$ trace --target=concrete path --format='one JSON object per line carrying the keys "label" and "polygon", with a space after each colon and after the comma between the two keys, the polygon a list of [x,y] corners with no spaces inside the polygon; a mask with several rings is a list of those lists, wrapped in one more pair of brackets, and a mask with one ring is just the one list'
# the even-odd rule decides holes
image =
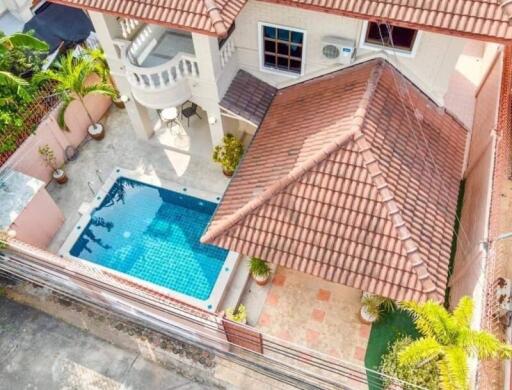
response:
{"label": "concrete path", "polygon": [[0,298],[0,388],[4,390],[54,390],[58,389],[75,390],[134,390],[138,389],[151,390],[165,389],[194,390],[209,388],[192,382],[173,371],[165,369],[158,365],[144,360],[136,353],[123,350],[45,314],[28,307],[17,304],[4,298]]}

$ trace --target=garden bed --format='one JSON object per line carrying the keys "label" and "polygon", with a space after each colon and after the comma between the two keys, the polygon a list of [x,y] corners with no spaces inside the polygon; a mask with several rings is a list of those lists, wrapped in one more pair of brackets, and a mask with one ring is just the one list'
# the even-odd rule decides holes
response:
{"label": "garden bed", "polygon": [[[379,370],[382,357],[388,352],[388,347],[398,339],[404,336],[409,336],[415,339],[419,337],[419,333],[416,329],[411,317],[407,312],[400,310],[396,310],[391,312],[385,312],[378,322],[374,323],[371,330],[365,357],[365,367],[375,370]],[[369,390],[375,390],[382,389],[382,384],[369,379]]]}

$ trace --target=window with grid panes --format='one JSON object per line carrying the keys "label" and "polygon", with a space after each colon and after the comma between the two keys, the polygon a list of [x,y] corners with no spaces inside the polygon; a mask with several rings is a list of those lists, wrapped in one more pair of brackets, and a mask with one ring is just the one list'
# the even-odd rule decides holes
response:
{"label": "window with grid panes", "polygon": [[262,43],[263,67],[270,69],[298,74],[302,73],[303,60],[304,36],[303,32],[297,31],[275,26],[262,25]]}

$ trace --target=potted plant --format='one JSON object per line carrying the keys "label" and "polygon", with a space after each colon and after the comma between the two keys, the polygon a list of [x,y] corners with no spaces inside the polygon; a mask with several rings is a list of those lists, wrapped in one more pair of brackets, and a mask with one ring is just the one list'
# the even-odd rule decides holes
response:
{"label": "potted plant", "polygon": [[64,184],[68,181],[68,177],[63,169],[58,167],[55,155],[53,150],[46,143],[46,145],[39,147],[38,151],[43,161],[46,165],[52,169],[52,177],[56,180],[58,184]]}
{"label": "potted plant", "polygon": [[247,311],[245,305],[241,304],[235,309],[231,308],[226,309],[226,318],[230,320],[231,321],[243,324],[247,324]]}
{"label": "potted plant", "polygon": [[[62,103],[58,115],[58,124],[64,129],[66,128],[64,117],[66,110],[73,101],[78,100],[86,113],[90,124],[88,128],[89,135],[94,139],[99,140],[103,139],[105,134],[103,124],[95,122],[85,104],[84,97],[90,94],[101,94],[113,97],[117,94],[115,90],[106,78],[108,73],[104,67],[104,63],[93,56],[85,55],[75,58],[71,51],[60,59],[55,65],[55,69],[51,69],[41,72],[34,77],[39,82],[49,80],[56,83],[56,94],[60,96]],[[91,84],[89,78],[94,75],[98,76],[100,80]]]}
{"label": "potted plant", "polygon": [[393,311],[395,308],[395,304],[393,300],[377,295],[365,292],[364,291],[361,302],[362,304],[360,312],[360,317],[362,322],[370,324],[379,320],[383,312],[389,311]]}
{"label": "potted plant", "polygon": [[251,275],[258,285],[262,286],[267,284],[270,278],[271,272],[270,268],[267,263],[267,262],[261,259],[253,256],[250,260],[249,266]]}
{"label": "potted plant", "polygon": [[213,156],[213,160],[218,163],[222,165],[224,175],[229,177],[233,175],[243,154],[243,147],[242,143],[238,138],[233,135],[228,133],[223,138],[222,145],[217,145],[214,149]]}
{"label": "potted plant", "polygon": [[127,96],[125,95],[120,95],[118,92],[114,98],[112,99],[115,106],[120,109],[124,109],[125,108],[125,104],[128,100]]}

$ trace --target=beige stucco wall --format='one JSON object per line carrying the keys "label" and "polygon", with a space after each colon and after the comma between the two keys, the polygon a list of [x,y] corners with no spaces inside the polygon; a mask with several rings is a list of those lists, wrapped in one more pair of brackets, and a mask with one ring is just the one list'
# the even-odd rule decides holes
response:
{"label": "beige stucco wall", "polygon": [[[238,53],[238,60],[241,68],[276,86],[284,86],[291,82],[296,82],[302,79],[330,72],[341,67],[324,59],[321,51],[322,47],[322,37],[329,35],[333,35],[356,41],[356,61],[361,61],[379,55],[388,56],[390,60],[394,62],[394,56],[383,52],[359,48],[359,41],[364,22],[360,20],[333,15],[258,1],[250,0],[244,8],[236,20],[236,28],[234,35]],[[449,80],[457,59],[467,40],[450,36],[425,32],[421,32],[416,55],[412,57],[398,57],[399,69],[434,99],[441,104],[448,87]],[[306,31],[306,44],[305,73],[302,78],[296,78],[260,71],[259,65],[258,22],[264,22],[302,29]]]}
{"label": "beige stucco wall", "polygon": [[481,87],[477,92],[474,120],[466,174],[466,188],[459,232],[454,271],[451,281],[451,304],[455,305],[462,296],[467,295],[474,297],[477,304],[481,303],[481,296],[483,288],[485,253],[481,245],[482,242],[487,240],[491,181],[494,158],[494,148],[495,142],[494,131],[496,127],[500,85],[502,68],[500,55],[492,65]]}

